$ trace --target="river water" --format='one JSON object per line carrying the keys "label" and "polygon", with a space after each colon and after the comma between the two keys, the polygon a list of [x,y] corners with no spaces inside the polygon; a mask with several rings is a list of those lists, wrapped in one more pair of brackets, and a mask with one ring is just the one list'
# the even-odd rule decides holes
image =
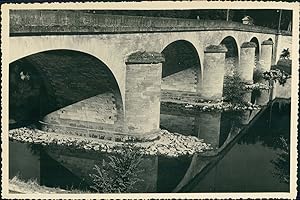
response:
{"label": "river water", "polygon": [[[221,150],[216,156],[195,155],[176,158],[168,158],[160,156],[144,156],[139,165],[138,176],[139,180],[130,191],[135,192],[232,192],[289,191],[289,173],[290,103],[275,102],[261,113],[250,125],[246,126],[234,138],[230,132],[232,124],[228,113],[204,113],[197,116],[191,116],[173,113],[161,113],[161,127],[173,131],[186,135],[193,135],[209,141],[215,147]],[[95,173],[94,164],[101,165],[103,160],[108,161],[110,154],[104,154],[85,152],[72,149],[63,149],[57,146],[43,147],[35,145],[10,141],[9,146],[9,177],[11,178],[17,175],[23,180],[34,179],[40,184],[51,187],[58,187],[66,189],[72,189],[90,190],[91,181],[89,174]],[[226,142],[229,137],[235,139]]]}

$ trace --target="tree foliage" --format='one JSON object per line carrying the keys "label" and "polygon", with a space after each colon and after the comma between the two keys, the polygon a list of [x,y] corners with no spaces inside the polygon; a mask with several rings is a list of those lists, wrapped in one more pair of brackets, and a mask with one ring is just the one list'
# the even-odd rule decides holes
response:
{"label": "tree foliage", "polygon": [[244,88],[244,83],[241,79],[239,75],[236,73],[232,76],[226,77],[224,81],[224,86],[223,93],[225,101],[232,102],[230,103],[237,104],[243,104],[247,103],[244,101],[244,96],[246,93],[245,89]]}
{"label": "tree foliage", "polygon": [[103,160],[103,161],[101,166],[95,165],[94,168],[95,173],[89,175],[92,179],[93,184],[91,188],[98,193],[115,193],[128,192],[132,192],[134,185],[138,182],[143,181],[137,177],[140,172],[139,167],[142,160],[142,155],[140,154],[140,150],[132,145],[124,145],[121,150],[122,151],[121,155],[108,155],[108,161]]}

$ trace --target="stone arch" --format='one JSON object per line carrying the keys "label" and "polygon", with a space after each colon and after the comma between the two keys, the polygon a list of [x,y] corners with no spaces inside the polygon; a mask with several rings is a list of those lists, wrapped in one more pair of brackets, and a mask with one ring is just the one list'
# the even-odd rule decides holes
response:
{"label": "stone arch", "polygon": [[274,42],[272,38],[269,38],[268,40],[273,42],[272,49],[272,65],[276,64],[275,63],[276,56],[274,52],[275,52],[275,47]]}
{"label": "stone arch", "polygon": [[225,59],[225,76],[232,75],[234,70],[238,67],[239,63],[239,49],[236,41],[234,37],[230,36],[227,36],[222,40],[220,44],[225,46],[226,47],[228,51],[226,52]]}
{"label": "stone arch", "polygon": [[[26,71],[23,74],[27,75],[34,74],[39,77],[40,90],[37,93],[39,100],[39,120],[46,121],[50,123],[58,123],[61,121],[68,121],[68,125],[78,124],[78,121],[85,121],[87,125],[90,118],[94,124],[115,124],[123,119],[123,106],[122,99],[119,87],[115,77],[108,66],[103,62],[97,58],[89,54],[78,51],[61,49],[45,51],[26,56],[9,64],[11,70],[17,67]],[[19,72],[14,76],[18,77]],[[76,116],[75,112],[80,113]]]}
{"label": "stone arch", "polygon": [[[165,59],[162,68],[162,89],[183,91],[196,92],[197,88],[197,82],[202,79],[201,72],[201,64],[199,55],[196,48],[192,43],[186,40],[176,40],[166,46],[161,52]],[[182,81],[173,82],[176,80],[180,80]],[[186,77],[183,79],[179,77]]]}
{"label": "stone arch", "polygon": [[[120,50],[115,47],[113,42],[107,42],[104,36],[100,35],[96,37],[83,37],[79,36],[71,37],[55,37],[57,36],[49,37],[10,37],[9,59],[9,63],[11,63],[22,58],[35,54],[42,52],[51,51],[61,49],[80,52],[90,55],[100,60],[108,66],[110,70],[116,78],[118,85],[121,90],[122,98],[123,100],[125,96],[125,87],[124,83],[125,74],[125,70],[120,68],[120,66],[125,65],[123,58],[125,54],[120,53],[117,54],[111,53],[116,51],[120,52]],[[31,45],[36,43],[41,45]],[[111,55],[114,54],[114,56]]]}
{"label": "stone arch", "polygon": [[249,41],[255,43],[256,44],[255,53],[255,66],[257,66],[258,60],[259,62],[260,52],[260,47],[259,40],[255,37],[254,37]]}

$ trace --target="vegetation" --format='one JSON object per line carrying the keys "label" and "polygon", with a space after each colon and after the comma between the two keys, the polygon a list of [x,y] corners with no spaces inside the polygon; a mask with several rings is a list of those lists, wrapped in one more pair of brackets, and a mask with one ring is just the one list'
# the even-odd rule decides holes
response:
{"label": "vegetation", "polygon": [[264,79],[263,76],[263,72],[262,72],[259,70],[254,70],[253,77],[253,82],[255,83],[260,82]]}
{"label": "vegetation", "polygon": [[48,187],[39,185],[35,179],[31,180],[23,180],[18,176],[14,176],[13,178],[9,180],[9,192],[12,193],[30,194],[35,193],[43,194],[52,193],[87,193],[90,191],[83,191],[74,189],[70,190],[66,190],[59,188],[55,187],[57,188]]}
{"label": "vegetation", "polygon": [[271,161],[271,162],[274,166],[276,171],[272,173],[279,178],[280,182],[286,183],[289,184],[289,172],[290,174],[289,166],[290,160],[289,147],[289,143],[288,139],[282,136],[278,138],[280,139],[279,140],[281,145],[282,152],[280,153],[278,153],[278,157],[274,160]]}
{"label": "vegetation", "polygon": [[224,88],[223,90],[224,100],[230,102],[234,104],[243,104],[247,103],[244,101],[244,95],[245,95],[247,91],[245,91],[244,87],[244,83],[241,79],[239,75],[235,73],[233,76],[227,77],[224,81]]}
{"label": "vegetation", "polygon": [[92,179],[93,184],[91,188],[98,193],[115,193],[128,192],[132,192],[134,184],[143,180],[138,178],[138,174],[143,170],[139,170],[139,166],[142,160],[142,156],[139,149],[131,144],[123,146],[121,150],[121,155],[109,155],[108,161],[103,160],[101,168],[97,165],[94,166],[95,173],[89,175]]}
{"label": "vegetation", "polygon": [[288,47],[287,49],[283,49],[283,50],[280,56],[281,59],[290,59],[290,52]]}
{"label": "vegetation", "polygon": [[263,78],[266,80],[271,80],[276,82],[277,81],[278,81],[280,85],[284,85],[286,82],[289,77],[290,79],[290,75],[286,73],[283,71],[276,69],[278,70],[272,70],[268,72],[264,72],[263,74]]}

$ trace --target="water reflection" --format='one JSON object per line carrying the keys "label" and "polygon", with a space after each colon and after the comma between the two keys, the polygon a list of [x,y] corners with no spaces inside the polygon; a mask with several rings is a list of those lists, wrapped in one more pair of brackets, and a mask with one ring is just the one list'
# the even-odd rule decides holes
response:
{"label": "water reflection", "polygon": [[162,129],[165,129],[171,132],[176,132],[185,135],[195,136],[200,139],[204,139],[204,142],[209,143],[215,150],[221,147],[229,137],[231,132],[232,132],[237,128],[244,124],[243,120],[249,122],[251,118],[249,111],[229,111],[227,112],[201,112],[194,115],[188,115],[179,113],[171,112],[165,112],[161,113],[160,118],[160,125]]}
{"label": "water reflection", "polygon": [[[288,191],[289,171],[289,137],[290,105],[274,102],[245,133],[240,133],[241,121],[245,113],[228,112],[218,113],[199,113],[195,115],[184,116],[174,113],[162,113],[161,118],[161,126],[171,131],[193,135],[211,142],[220,151],[214,156],[197,155],[181,157],[175,159],[158,156],[144,156],[137,169],[137,177],[142,180],[134,185],[132,192],[201,192],[266,191]],[[36,179],[40,184],[53,187],[70,188],[76,188],[89,191],[92,184],[90,174],[94,173],[94,165],[102,166],[103,161],[108,161],[110,155],[56,146],[41,147],[37,145],[30,145],[14,142],[10,142],[9,174],[11,178],[19,173],[22,179]]]}
{"label": "water reflection", "polygon": [[211,160],[209,169],[201,171],[193,181],[182,189],[182,191],[205,192],[234,192],[285,191],[289,191],[289,143],[289,135],[290,131],[289,127],[290,117],[290,104],[281,105],[281,110],[276,102],[274,105],[265,111],[255,123],[248,130],[228,152],[224,151],[215,158],[215,160]]}

